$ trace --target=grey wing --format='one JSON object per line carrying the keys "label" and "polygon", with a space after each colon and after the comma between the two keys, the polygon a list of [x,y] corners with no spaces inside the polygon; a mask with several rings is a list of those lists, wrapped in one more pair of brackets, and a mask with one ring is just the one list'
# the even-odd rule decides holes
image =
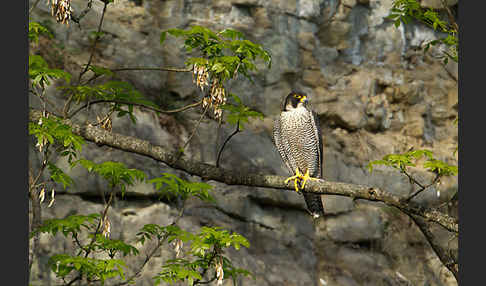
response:
{"label": "grey wing", "polygon": [[273,133],[273,137],[274,143],[282,159],[292,175],[294,172],[290,162],[290,157],[289,159],[290,154],[289,153],[288,155],[286,150],[290,150],[289,145],[286,139],[282,137],[280,117],[275,120],[274,124]]}
{"label": "grey wing", "polygon": [[323,166],[323,147],[322,134],[320,126],[319,119],[316,112],[312,111],[311,110],[312,120],[312,127],[314,131],[314,135],[317,137],[318,143],[318,178],[322,178]]}
{"label": "grey wing", "polygon": [[[317,174],[313,176],[317,178],[322,178],[322,173],[323,151],[323,147],[321,130],[318,117],[316,113],[310,110],[312,116],[311,117],[313,133],[317,138],[318,146],[318,163]],[[321,195],[317,194],[304,192],[303,194],[305,199],[306,204],[313,217],[316,218],[325,214],[324,209],[321,198]]]}

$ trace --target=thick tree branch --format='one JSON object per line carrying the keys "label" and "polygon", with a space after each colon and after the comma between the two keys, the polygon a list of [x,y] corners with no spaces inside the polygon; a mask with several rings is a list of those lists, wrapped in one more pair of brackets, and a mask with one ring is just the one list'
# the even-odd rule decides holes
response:
{"label": "thick tree branch", "polygon": [[429,225],[421,218],[413,215],[408,215],[415,223],[423,234],[433,250],[436,254],[445,267],[447,267],[455,277],[456,281],[458,281],[458,263],[456,258],[449,254],[445,248],[440,245],[437,238],[431,230]]}
{"label": "thick tree branch", "polygon": [[[284,183],[285,177],[272,175],[252,174],[246,174],[240,171],[237,172],[220,168],[204,163],[184,158],[178,159],[178,153],[166,151],[163,147],[151,144],[147,141],[133,137],[109,132],[98,127],[77,125],[68,120],[62,122],[71,126],[73,131],[87,140],[125,151],[143,155],[164,163],[171,167],[200,177],[204,180],[215,180],[230,185],[240,185],[279,189],[294,190],[293,186]],[[346,196],[356,199],[363,199],[371,201],[379,201],[396,208],[408,214],[418,215],[429,221],[437,223],[449,231],[458,233],[458,220],[448,215],[435,210],[430,210],[413,202],[406,202],[406,198],[399,197],[377,188],[367,186],[321,180],[307,182],[305,191],[322,194]],[[41,115],[41,110],[30,110],[30,121],[37,122]]]}

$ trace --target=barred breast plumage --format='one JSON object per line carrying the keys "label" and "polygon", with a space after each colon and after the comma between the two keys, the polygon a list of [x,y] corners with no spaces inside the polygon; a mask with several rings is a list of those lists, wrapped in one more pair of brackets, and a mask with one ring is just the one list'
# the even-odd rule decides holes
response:
{"label": "barred breast plumage", "polygon": [[293,174],[297,166],[304,174],[309,168],[309,173],[311,177],[321,177],[319,165],[319,139],[316,135],[312,124],[313,116],[310,111],[302,107],[289,111],[284,111],[282,112],[277,124],[279,126],[280,138],[282,138],[283,143],[280,148],[287,156],[290,170]]}

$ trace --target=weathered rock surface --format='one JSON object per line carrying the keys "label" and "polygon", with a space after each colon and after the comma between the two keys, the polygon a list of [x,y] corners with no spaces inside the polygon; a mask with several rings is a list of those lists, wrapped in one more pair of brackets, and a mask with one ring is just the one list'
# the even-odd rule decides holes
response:
{"label": "weathered rock surface", "polygon": [[[159,42],[160,32],[165,29],[199,24],[218,30],[228,27],[240,30],[251,40],[261,44],[272,53],[272,69],[262,69],[254,74],[254,85],[243,78],[226,86],[248,105],[264,114],[266,119],[253,121],[227,144],[220,162],[222,167],[236,170],[283,175],[288,174],[271,142],[272,120],[277,116],[282,98],[292,89],[301,89],[310,96],[313,108],[318,112],[324,136],[324,179],[381,187],[397,195],[409,195],[414,190],[405,176],[388,168],[376,168],[370,175],[366,163],[391,153],[427,148],[438,158],[456,164],[457,126],[452,123],[457,115],[457,65],[445,67],[428,54],[413,52],[424,39],[431,39],[436,36],[423,26],[411,24],[397,28],[383,17],[388,15],[392,0],[347,1],[327,0],[272,1],[252,0],[210,1],[138,1],[118,0],[109,5],[103,25],[105,34],[95,53],[94,64],[112,67],[184,67],[185,55],[180,41],[168,37],[163,46]],[[307,214],[302,196],[294,192],[226,185],[210,181],[217,204],[204,204],[196,200],[190,200],[179,226],[195,232],[203,225],[221,226],[240,233],[249,239],[251,248],[226,253],[237,266],[254,272],[256,279],[243,279],[240,285],[457,285],[451,274],[440,262],[420,232],[406,216],[383,205],[334,196],[323,196],[324,206],[329,215],[315,226]],[[51,65],[78,73],[89,58],[89,34],[97,27],[102,9],[101,1],[94,1],[91,11],[81,20],[80,28],[73,22],[69,27],[55,23],[45,3],[41,1],[31,18],[48,23],[56,38],[32,49],[46,57]],[[152,185],[143,183],[128,189],[126,198],[117,200],[109,213],[113,238],[121,238],[133,243],[138,229],[147,223],[169,224],[176,218],[177,210],[173,203],[160,201]],[[113,118],[113,131],[138,137],[173,150],[182,147],[190,135],[200,115],[198,110],[187,111],[180,115],[157,117],[151,112],[136,109],[137,125],[124,118]],[[154,71],[124,71],[117,74],[119,78],[130,82],[146,96],[167,109],[182,106],[199,99],[200,93],[193,83],[191,74]],[[100,192],[106,191],[106,183],[77,167],[66,172],[76,180],[76,186],[65,191],[59,186],[54,207],[43,206],[43,218],[63,217],[70,214],[86,214],[102,211]],[[94,162],[119,161],[145,172],[151,179],[163,172],[175,173],[185,179],[197,181],[201,179],[170,168],[151,159],[88,143],[81,154]],[[214,164],[221,144],[234,128],[205,118],[185,152],[194,159]],[[32,284],[55,285],[59,283],[47,267],[47,258],[54,253],[73,251],[73,243],[58,235],[54,238],[41,236],[41,249],[33,267]],[[428,206],[439,206],[458,191],[457,178],[449,178],[414,199]],[[166,259],[175,256],[171,248],[164,248],[147,265],[136,285],[153,285],[152,279]],[[80,114],[76,119],[83,123],[103,110],[93,105],[89,117]],[[142,263],[142,257],[128,259],[129,274]],[[434,178],[418,169],[413,172],[424,183]],[[86,1],[72,0],[75,14],[85,8]],[[37,155],[32,147],[29,158],[34,169],[39,166]],[[449,243],[450,235],[442,234],[444,244]],[[138,246],[143,254],[152,246]],[[31,106],[38,106],[38,99],[31,98]],[[60,159],[57,166],[67,167],[67,163]],[[49,95],[60,93],[51,87]]]}

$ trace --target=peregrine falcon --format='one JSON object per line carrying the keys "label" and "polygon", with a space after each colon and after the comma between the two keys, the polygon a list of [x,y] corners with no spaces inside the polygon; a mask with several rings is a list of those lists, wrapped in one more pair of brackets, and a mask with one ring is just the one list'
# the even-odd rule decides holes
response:
{"label": "peregrine falcon", "polygon": [[[307,108],[308,99],[306,95],[300,92],[292,92],[285,98],[280,115],[275,121],[273,131],[274,142],[278,150],[283,161],[293,176],[286,179],[285,184],[294,179],[295,188],[297,192],[305,187],[307,179],[317,179],[322,178],[322,161],[323,147],[319,122],[316,113]],[[315,218],[324,215],[324,211],[320,195],[311,193],[303,193],[308,208],[311,214]]]}

